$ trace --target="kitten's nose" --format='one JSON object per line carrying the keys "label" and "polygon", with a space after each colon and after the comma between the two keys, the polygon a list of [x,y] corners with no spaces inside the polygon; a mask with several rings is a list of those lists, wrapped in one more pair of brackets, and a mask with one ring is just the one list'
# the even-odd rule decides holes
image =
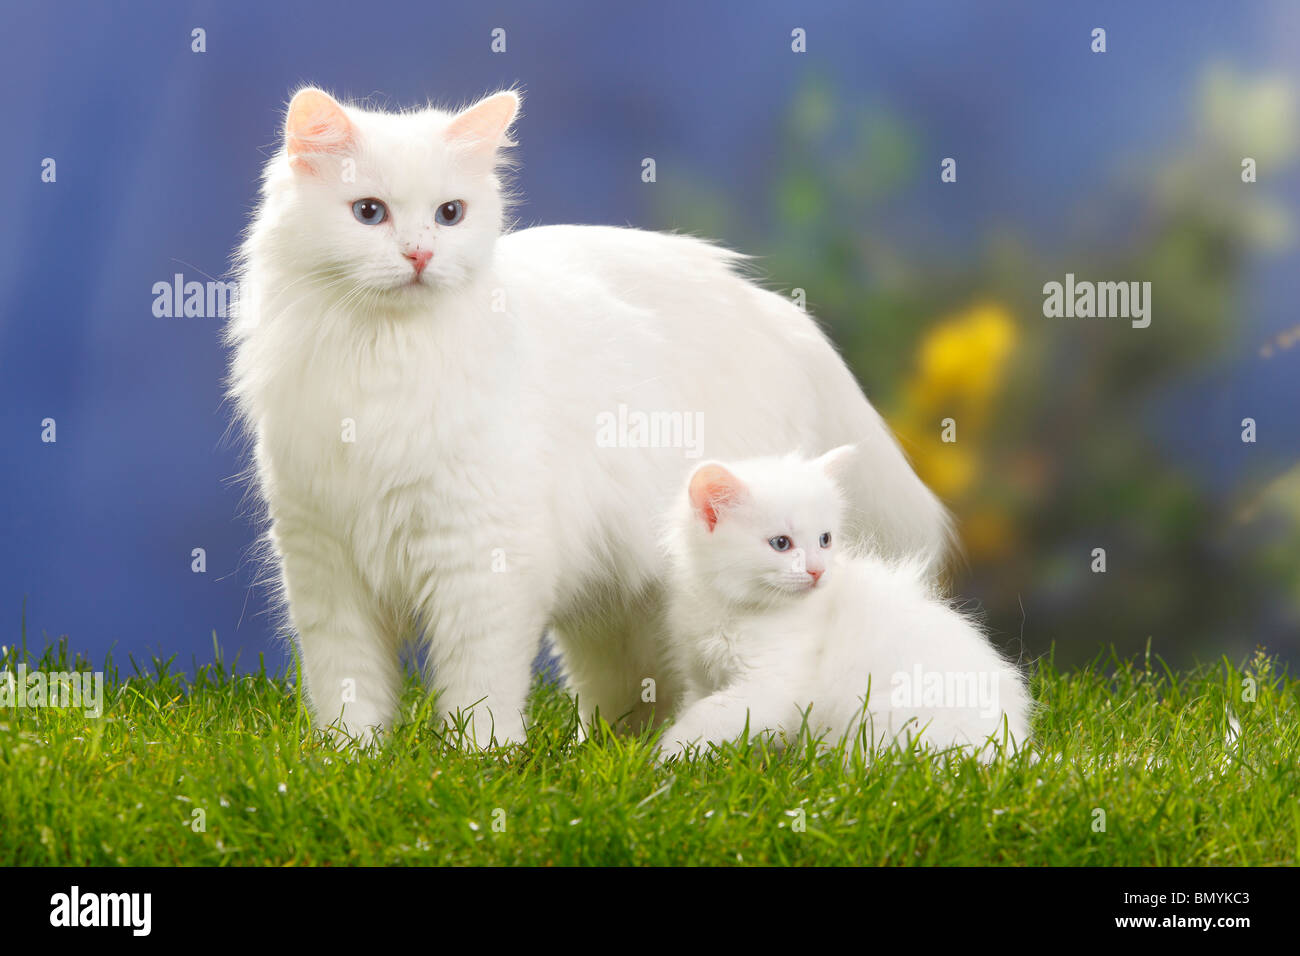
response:
{"label": "kitten's nose", "polygon": [[813,579],[813,585],[815,586],[824,572],[824,569],[808,569],[807,572]]}
{"label": "kitten's nose", "polygon": [[424,250],[415,250],[417,251],[404,253],[404,257],[408,259],[412,264],[417,277],[421,274],[425,267],[432,257],[432,252]]}

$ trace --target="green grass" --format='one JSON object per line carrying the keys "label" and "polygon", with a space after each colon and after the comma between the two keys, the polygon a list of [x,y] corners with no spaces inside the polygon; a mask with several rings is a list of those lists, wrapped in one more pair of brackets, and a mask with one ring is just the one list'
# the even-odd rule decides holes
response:
{"label": "green grass", "polygon": [[[560,691],[539,683],[533,697],[535,725],[526,745],[490,755],[461,752],[443,739],[426,698],[412,684],[405,700],[406,723],[375,753],[334,753],[313,733],[292,679],[259,671],[239,674],[219,659],[186,676],[158,660],[125,676],[109,661],[104,715],[97,720],[71,709],[0,709],[0,865],[629,864],[862,864],[1177,865],[1294,864],[1300,854],[1300,685],[1261,653],[1240,669],[1225,662],[1174,675],[1154,659],[1099,662],[1067,674],[1040,660],[1032,684],[1042,709],[1035,727],[1042,758],[1019,755],[986,768],[959,759],[935,760],[896,752],[845,771],[836,759],[800,751],[777,755],[758,744],[659,767],[645,742],[600,731],[575,744],[573,703]],[[26,664],[47,672],[90,667],[60,642]],[[1229,708],[1241,724],[1234,746],[1225,747]],[[1256,701],[1242,701],[1243,679],[1256,683]],[[23,652],[11,649],[0,661],[15,669]],[[1105,812],[1105,832],[1094,830],[1097,808]]]}

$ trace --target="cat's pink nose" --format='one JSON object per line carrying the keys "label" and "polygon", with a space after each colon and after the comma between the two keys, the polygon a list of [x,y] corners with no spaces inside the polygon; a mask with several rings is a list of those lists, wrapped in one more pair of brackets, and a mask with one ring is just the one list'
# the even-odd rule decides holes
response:
{"label": "cat's pink nose", "polygon": [[825,569],[808,569],[807,573],[812,577],[814,586],[817,584]]}
{"label": "cat's pink nose", "polygon": [[415,270],[416,276],[420,275],[432,257],[432,251],[418,250],[403,254],[412,264]]}

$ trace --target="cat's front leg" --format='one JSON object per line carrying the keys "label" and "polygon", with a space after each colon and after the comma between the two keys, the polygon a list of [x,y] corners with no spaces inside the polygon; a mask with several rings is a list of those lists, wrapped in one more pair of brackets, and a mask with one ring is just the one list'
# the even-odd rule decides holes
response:
{"label": "cat's front leg", "polygon": [[747,729],[750,737],[780,729],[796,709],[793,701],[768,688],[741,685],[716,692],[689,705],[665,731],[659,745],[662,758],[696,747],[703,751],[707,746],[735,740]]}
{"label": "cat's front leg", "polygon": [[401,673],[397,647],[400,635],[393,622],[379,609],[339,545],[312,532],[293,533],[280,524],[271,534],[281,558],[282,580],[301,657],[305,689],[317,728],[328,731],[337,744],[353,740],[365,745],[372,742],[380,729],[393,726],[401,688]]}
{"label": "cat's front leg", "polygon": [[531,665],[538,653],[550,608],[530,577],[507,563],[498,568],[464,568],[443,574],[421,614],[433,685],[439,708],[451,725],[464,722],[466,739],[478,748],[524,742],[526,734],[524,715],[531,678]]}

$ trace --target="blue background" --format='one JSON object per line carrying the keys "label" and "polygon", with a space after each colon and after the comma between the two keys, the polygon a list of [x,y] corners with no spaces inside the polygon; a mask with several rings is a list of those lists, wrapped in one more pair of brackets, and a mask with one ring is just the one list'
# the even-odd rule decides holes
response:
{"label": "blue background", "polygon": [[[656,156],[661,182],[684,170],[729,192],[737,205],[766,188],[782,112],[811,71],[863,101],[885,101],[913,122],[939,154],[963,156],[961,196],[912,189],[888,207],[899,233],[943,256],[1007,220],[1051,245],[1079,195],[1112,174],[1117,161],[1170,138],[1186,122],[1185,93],[1210,61],[1297,74],[1300,4],[1285,2],[823,4],[754,3],[396,4],[320,1],[309,3],[57,3],[5,8],[0,50],[5,135],[0,171],[9,191],[0,255],[0,642],[16,642],[25,602],[29,644],[67,633],[77,651],[210,657],[214,630],[226,652],[284,660],[250,554],[255,531],[237,474],[243,466],[220,387],[226,363],[218,318],[156,318],[152,312],[154,282],[224,276],[255,198],[259,170],[277,141],[283,102],[304,81],[382,105],[459,104],[509,84],[524,87],[526,113],[518,128],[522,224],[572,222],[671,227],[639,180],[641,157]],[[1294,448],[1300,433],[1294,362],[1261,366],[1226,356],[1224,362],[1170,393],[1178,410],[1152,436],[1213,482],[1232,482],[1234,465],[1198,445],[1199,411],[1225,399],[1271,409],[1271,439]],[[1295,322],[1297,255],[1292,248],[1252,266],[1252,295],[1240,322],[1260,341]],[[1088,53],[1087,36],[1099,24],[1110,33],[1105,69]],[[809,53],[790,55],[790,29],[807,29]],[[1300,193],[1294,172],[1278,186],[1292,209]],[[492,28],[507,29],[507,53],[489,51]],[[57,419],[58,443],[41,443],[41,420]],[[57,183],[40,182],[42,158],[57,159]],[[207,551],[207,574],[190,572],[194,547]],[[206,29],[206,53],[190,52],[192,28]]]}

